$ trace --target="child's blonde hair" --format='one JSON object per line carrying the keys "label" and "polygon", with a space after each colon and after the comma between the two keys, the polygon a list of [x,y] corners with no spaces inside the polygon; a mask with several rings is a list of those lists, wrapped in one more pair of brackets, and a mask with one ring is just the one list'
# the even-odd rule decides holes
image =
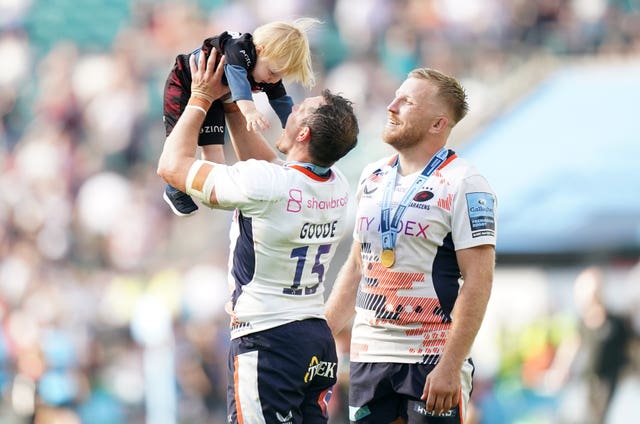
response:
{"label": "child's blonde hair", "polygon": [[253,34],[253,41],[256,46],[260,46],[262,50],[260,54],[276,64],[279,69],[273,69],[277,72],[282,72],[284,76],[299,82],[307,88],[312,88],[315,84],[315,78],[312,67],[310,45],[306,34],[311,27],[322,22],[312,18],[300,18],[291,23],[278,21],[269,23],[256,28]]}

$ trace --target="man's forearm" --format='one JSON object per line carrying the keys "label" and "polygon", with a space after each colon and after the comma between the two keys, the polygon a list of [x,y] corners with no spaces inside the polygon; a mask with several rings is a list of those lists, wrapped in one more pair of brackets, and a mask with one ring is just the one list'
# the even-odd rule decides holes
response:
{"label": "man's forearm", "polygon": [[494,263],[495,257],[493,247],[483,246],[465,250],[463,254],[471,258],[463,260],[467,266],[463,267],[464,283],[455,304],[452,316],[453,320],[443,355],[442,360],[459,366],[469,354],[484,317],[492,288]]}
{"label": "man's forearm", "polygon": [[339,333],[350,320],[353,316],[355,312],[355,305],[359,283],[362,271],[361,267],[360,250],[360,245],[354,241],[349,257],[341,269],[331,291],[329,298],[326,303],[325,314],[328,324],[333,334]]}
{"label": "man's forearm", "polygon": [[200,109],[187,107],[178,120],[170,135],[166,139],[158,164],[158,175],[164,179],[167,183],[179,190],[185,191],[185,183],[189,168],[195,160],[195,155],[197,147],[198,135],[204,119],[205,115]]}
{"label": "man's forearm", "polygon": [[260,133],[247,131],[245,118],[242,113],[236,112],[231,112],[225,114],[227,124],[232,144],[238,160],[245,160],[252,159],[265,160],[271,162],[276,161],[278,158],[274,150]]}
{"label": "man's forearm", "polygon": [[452,324],[443,356],[443,360],[451,361],[457,365],[462,363],[469,354],[484,317],[491,289],[491,283],[484,281],[467,281],[461,291],[459,297],[456,303]]}
{"label": "man's forearm", "polygon": [[199,134],[206,115],[214,99],[220,98],[229,91],[221,83],[225,58],[222,57],[218,66],[214,68],[217,53],[214,48],[205,64],[205,56],[200,54],[198,63],[196,66],[195,55],[190,55],[189,64],[192,75],[191,93],[188,104],[178,120],[171,133],[166,140],[158,164],[157,173],[169,184],[181,191],[186,192],[186,181],[191,165],[196,161],[195,156]]}

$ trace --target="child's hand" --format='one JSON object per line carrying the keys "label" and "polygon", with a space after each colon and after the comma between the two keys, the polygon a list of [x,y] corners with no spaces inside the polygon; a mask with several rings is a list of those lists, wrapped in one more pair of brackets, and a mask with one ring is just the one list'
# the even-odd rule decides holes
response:
{"label": "child's hand", "polygon": [[245,118],[246,122],[246,127],[247,131],[260,132],[266,129],[270,128],[270,123],[263,114],[258,111],[253,101],[249,100],[237,100],[236,103]]}
{"label": "child's hand", "polygon": [[270,128],[270,123],[262,113],[257,110],[253,110],[248,112],[244,114],[247,125],[246,127],[248,131],[260,132],[266,129]]}

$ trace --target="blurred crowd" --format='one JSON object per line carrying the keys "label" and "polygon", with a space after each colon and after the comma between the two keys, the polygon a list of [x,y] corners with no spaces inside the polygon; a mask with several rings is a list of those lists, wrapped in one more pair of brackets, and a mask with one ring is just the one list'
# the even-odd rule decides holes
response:
{"label": "blurred crowd", "polygon": [[[122,1],[0,0],[0,313],[0,422],[9,424],[142,423],[225,423],[227,320],[225,315],[228,212],[202,210],[188,220],[175,217],[161,199],[164,185],[154,172],[165,134],[162,119],[163,84],[177,54],[192,51],[208,36],[227,30],[249,32],[262,23],[304,16],[318,17],[324,24],[310,35],[319,90],[326,87],[352,98],[360,120],[361,134],[359,146],[340,166],[353,181],[364,163],[386,152],[377,136],[385,120],[387,103],[409,70],[426,65],[457,76],[469,90],[471,110],[467,132],[487,119],[529,83],[501,91],[504,82],[531,64],[579,58],[634,57],[640,53],[640,1],[634,0],[289,0],[270,2],[257,0],[197,1],[141,0]],[[344,391],[338,390],[334,399],[334,423],[345,422]],[[309,94],[293,84],[289,89],[295,101]],[[478,399],[491,398],[490,384],[478,388]],[[278,130],[272,128],[266,137],[273,139]],[[464,126],[457,134],[463,144]]]}

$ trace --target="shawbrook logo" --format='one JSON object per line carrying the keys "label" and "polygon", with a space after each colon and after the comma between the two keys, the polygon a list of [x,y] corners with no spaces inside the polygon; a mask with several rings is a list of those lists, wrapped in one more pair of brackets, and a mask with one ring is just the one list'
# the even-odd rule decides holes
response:
{"label": "shawbrook logo", "polygon": [[310,362],[307,373],[306,373],[304,378],[304,382],[307,383],[317,376],[329,378],[334,378],[337,364],[336,362],[331,362],[319,361],[317,357],[313,356]]}
{"label": "shawbrook logo", "polygon": [[278,421],[279,422],[285,424],[292,424],[293,414],[292,416],[292,411],[289,411],[287,415],[285,416],[281,415],[280,413],[276,411],[276,417]]}

